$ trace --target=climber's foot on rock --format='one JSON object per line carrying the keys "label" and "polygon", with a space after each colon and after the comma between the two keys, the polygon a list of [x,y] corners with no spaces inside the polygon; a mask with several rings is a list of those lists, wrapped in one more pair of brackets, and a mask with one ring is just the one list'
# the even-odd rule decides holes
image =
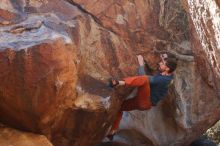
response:
{"label": "climber's foot on rock", "polygon": [[107,137],[109,141],[112,141],[113,140],[116,133],[116,131],[114,130],[110,132],[106,137]]}

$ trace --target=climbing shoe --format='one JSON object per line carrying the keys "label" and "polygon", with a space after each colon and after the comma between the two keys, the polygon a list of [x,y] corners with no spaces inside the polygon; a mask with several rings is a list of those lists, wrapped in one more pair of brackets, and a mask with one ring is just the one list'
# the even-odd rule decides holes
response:
{"label": "climbing shoe", "polygon": [[114,135],[116,134],[112,134],[105,136],[107,137],[109,141],[113,141]]}

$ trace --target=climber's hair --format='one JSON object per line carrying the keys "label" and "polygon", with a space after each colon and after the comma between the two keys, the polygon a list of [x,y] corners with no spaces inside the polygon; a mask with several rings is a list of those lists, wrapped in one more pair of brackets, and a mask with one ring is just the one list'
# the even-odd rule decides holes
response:
{"label": "climber's hair", "polygon": [[166,65],[169,69],[169,73],[171,73],[175,71],[177,67],[177,59],[175,58],[168,58],[164,61],[166,61]]}

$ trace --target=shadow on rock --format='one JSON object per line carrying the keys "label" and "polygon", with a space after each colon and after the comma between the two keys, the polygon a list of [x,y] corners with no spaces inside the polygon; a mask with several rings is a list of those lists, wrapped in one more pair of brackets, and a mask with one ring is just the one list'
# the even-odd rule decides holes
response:
{"label": "shadow on rock", "polygon": [[217,144],[216,144],[212,141],[209,139],[205,137],[202,137],[192,142],[189,146],[217,146]]}
{"label": "shadow on rock", "polygon": [[102,143],[99,145],[97,146],[130,146],[128,145],[123,143],[117,142],[106,142]]}

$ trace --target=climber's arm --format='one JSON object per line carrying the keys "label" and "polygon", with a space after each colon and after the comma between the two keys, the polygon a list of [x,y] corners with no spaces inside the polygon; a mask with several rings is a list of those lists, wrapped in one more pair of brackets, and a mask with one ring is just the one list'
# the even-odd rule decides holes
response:
{"label": "climber's arm", "polygon": [[146,75],[145,68],[144,64],[143,66],[139,66],[138,70],[138,74],[139,76],[144,75]]}
{"label": "climber's arm", "polygon": [[[137,55],[138,63],[139,63],[138,74],[140,76],[147,75],[148,76],[150,74],[151,70],[144,60],[142,55]],[[149,70],[146,70],[147,69]]]}
{"label": "climber's arm", "polygon": [[139,65],[138,71],[138,75],[146,75],[145,69],[145,65],[144,60],[142,55],[137,55],[137,57]]}

